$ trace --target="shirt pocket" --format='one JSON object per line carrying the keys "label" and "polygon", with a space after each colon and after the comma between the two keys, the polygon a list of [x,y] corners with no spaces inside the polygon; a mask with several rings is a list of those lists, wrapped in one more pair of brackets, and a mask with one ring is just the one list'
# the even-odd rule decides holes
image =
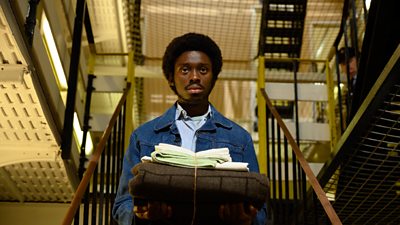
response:
{"label": "shirt pocket", "polygon": [[150,156],[151,154],[155,149],[155,144],[143,142],[140,142],[139,145],[140,160],[143,156]]}
{"label": "shirt pocket", "polygon": [[244,147],[242,146],[233,144],[229,142],[219,141],[217,141],[216,144],[216,148],[223,148],[225,147],[229,149],[229,152],[233,162],[243,162],[244,158]]}

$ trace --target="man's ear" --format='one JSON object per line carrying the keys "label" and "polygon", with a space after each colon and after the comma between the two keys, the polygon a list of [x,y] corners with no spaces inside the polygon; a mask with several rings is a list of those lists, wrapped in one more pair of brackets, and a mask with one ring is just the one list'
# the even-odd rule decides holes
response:
{"label": "man's ear", "polygon": [[173,78],[171,75],[170,78],[169,77],[168,82],[169,86],[171,86],[171,87],[175,85],[174,82]]}

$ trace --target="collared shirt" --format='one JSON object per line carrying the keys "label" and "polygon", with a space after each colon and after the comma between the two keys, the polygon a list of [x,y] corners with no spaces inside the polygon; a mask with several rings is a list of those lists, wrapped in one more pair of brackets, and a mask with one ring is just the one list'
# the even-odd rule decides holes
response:
{"label": "collared shirt", "polygon": [[193,151],[196,151],[196,142],[197,138],[196,134],[197,130],[203,126],[211,115],[211,109],[209,105],[208,110],[204,115],[193,117],[188,116],[186,111],[177,103],[177,106],[175,118],[175,122],[179,131],[181,138],[182,144],[181,142],[181,147],[183,147],[189,149]]}

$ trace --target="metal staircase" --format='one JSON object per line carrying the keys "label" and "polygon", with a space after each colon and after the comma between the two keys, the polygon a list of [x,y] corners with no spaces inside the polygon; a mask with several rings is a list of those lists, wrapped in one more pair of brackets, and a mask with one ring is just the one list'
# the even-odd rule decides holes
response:
{"label": "metal staircase", "polygon": [[400,79],[398,75],[400,71],[400,45],[395,52],[366,98],[338,144],[336,151],[336,155],[326,169],[320,173],[320,182],[327,192],[336,189],[333,205],[344,224],[397,224],[400,219],[399,209],[400,205],[400,185],[399,180],[400,172]]}
{"label": "metal staircase", "polygon": [[[264,53],[267,58],[299,58],[301,50],[304,22],[306,12],[307,0],[265,0],[264,21],[266,29],[262,31],[265,38],[264,49]],[[267,61],[265,64],[266,68],[271,69],[282,69],[293,70],[293,62],[271,62]]]}

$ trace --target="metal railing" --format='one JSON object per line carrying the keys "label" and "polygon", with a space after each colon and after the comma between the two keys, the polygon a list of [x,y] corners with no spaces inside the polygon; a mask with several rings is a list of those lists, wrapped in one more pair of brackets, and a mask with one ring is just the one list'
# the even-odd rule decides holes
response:
{"label": "metal railing", "polygon": [[[127,97],[131,87],[129,82],[112,116],[104,133],[88,163],[87,168],[81,181],[75,193],[74,197],[62,223],[64,225],[70,225],[74,220],[74,224],[116,224],[111,216],[111,212],[117,190],[118,182],[122,168],[122,161],[125,145],[125,128],[126,106]],[[79,209],[83,204],[83,210]],[[84,218],[80,218],[81,213]]]}
{"label": "metal railing", "polygon": [[310,166],[304,157],[294,138],[293,138],[288,129],[266,94],[265,90],[262,87],[260,91],[265,101],[267,107],[266,111],[267,117],[272,118],[266,120],[266,143],[267,175],[270,179],[271,192],[268,207],[270,207],[272,213],[271,217],[274,224],[318,224],[317,217],[317,207],[314,207],[315,212],[310,212],[306,210],[308,204],[313,203],[314,199],[307,198],[307,185],[311,186],[330,221],[333,224],[342,224],[340,220],[315,176]]}

